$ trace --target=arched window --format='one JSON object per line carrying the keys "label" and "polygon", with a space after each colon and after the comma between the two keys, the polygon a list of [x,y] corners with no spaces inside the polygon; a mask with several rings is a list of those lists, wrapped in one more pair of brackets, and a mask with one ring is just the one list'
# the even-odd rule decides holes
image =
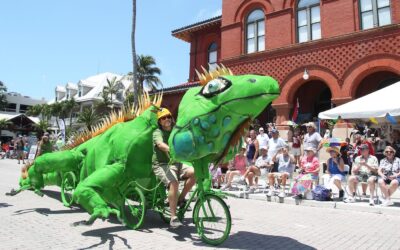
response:
{"label": "arched window", "polygon": [[390,0],[360,0],[360,13],[361,25],[361,29],[369,29],[375,27],[391,24],[390,4]]}
{"label": "arched window", "polygon": [[208,60],[209,70],[212,70],[216,68],[217,64],[217,59],[218,51],[217,53],[218,47],[217,45],[214,41],[213,44],[212,42],[208,48]]}
{"label": "arched window", "polygon": [[297,24],[298,42],[300,43],[312,40],[321,39],[321,29],[320,6],[320,0],[299,0],[297,8]]}
{"label": "arched window", "polygon": [[265,50],[265,16],[263,11],[259,9],[255,9],[257,10],[252,11],[247,18],[246,23],[246,51],[247,53],[251,53]]}

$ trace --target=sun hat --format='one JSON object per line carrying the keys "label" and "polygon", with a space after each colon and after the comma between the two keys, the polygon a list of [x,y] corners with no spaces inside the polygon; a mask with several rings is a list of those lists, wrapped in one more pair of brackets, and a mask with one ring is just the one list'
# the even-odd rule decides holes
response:
{"label": "sun hat", "polygon": [[241,149],[246,149],[247,148],[245,143],[243,143],[241,147]]}
{"label": "sun hat", "polygon": [[157,119],[159,119],[163,117],[170,116],[172,116],[171,112],[166,108],[161,108],[157,113]]}
{"label": "sun hat", "polygon": [[312,122],[310,122],[306,124],[306,127],[311,127],[315,129],[316,129],[316,125]]}
{"label": "sun hat", "polygon": [[337,147],[328,147],[326,150],[326,152],[330,153],[332,151],[336,152],[339,156],[340,154],[340,149]]}
{"label": "sun hat", "polygon": [[261,145],[260,150],[268,150],[268,147],[266,146],[262,146]]}
{"label": "sun hat", "polygon": [[316,153],[316,149],[312,147],[308,147],[303,150],[308,151],[314,151],[312,152]]}

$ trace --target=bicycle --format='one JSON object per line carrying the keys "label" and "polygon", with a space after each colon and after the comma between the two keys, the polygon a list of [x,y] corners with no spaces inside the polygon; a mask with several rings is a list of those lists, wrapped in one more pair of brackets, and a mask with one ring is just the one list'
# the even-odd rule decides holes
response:
{"label": "bicycle", "polygon": [[[223,199],[228,197],[220,191],[215,191],[211,189],[210,180],[203,178],[196,178],[196,187],[190,196],[185,206],[181,208],[177,208],[177,218],[182,221],[186,212],[187,212],[191,202],[196,201],[192,214],[193,222],[200,237],[204,242],[213,245],[217,245],[222,243],[228,238],[231,227],[231,217],[229,208]],[[134,229],[140,228],[143,224],[146,210],[150,209],[159,213],[163,221],[169,224],[170,218],[169,204],[166,201],[168,192],[162,183],[153,177],[150,185],[152,189],[147,189],[141,185],[136,181],[131,182],[124,193],[125,205],[120,210],[122,218],[128,227]]]}

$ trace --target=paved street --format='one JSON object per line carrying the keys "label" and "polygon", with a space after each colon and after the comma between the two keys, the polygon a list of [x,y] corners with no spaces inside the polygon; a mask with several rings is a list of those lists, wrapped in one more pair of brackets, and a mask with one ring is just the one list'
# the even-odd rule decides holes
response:
{"label": "paved street", "polygon": [[[78,208],[71,209],[64,207],[60,201],[58,188],[46,188],[45,197],[40,197],[29,191],[24,192],[14,197],[5,196],[4,193],[16,186],[20,167],[15,161],[7,160],[0,160],[0,249],[161,249],[189,249],[194,248],[211,249],[215,248],[203,244],[196,235],[194,225],[189,223],[190,219],[185,220],[186,225],[179,229],[171,230],[156,214],[148,213],[144,227],[138,231],[128,230],[115,219],[108,221],[96,221],[91,227],[85,226],[72,227],[71,223],[88,219],[88,214]],[[227,202],[231,209],[233,223],[231,235],[221,248],[242,249],[385,249],[400,249],[400,210],[398,215],[391,215],[323,208],[273,203],[263,201],[229,198]]]}

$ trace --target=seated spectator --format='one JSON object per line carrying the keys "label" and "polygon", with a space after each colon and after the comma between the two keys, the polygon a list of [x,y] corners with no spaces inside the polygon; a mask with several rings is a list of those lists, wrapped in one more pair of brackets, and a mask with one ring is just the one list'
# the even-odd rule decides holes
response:
{"label": "seated spectator", "polygon": [[247,159],[245,154],[246,150],[246,146],[242,145],[240,152],[234,158],[229,167],[229,170],[227,171],[225,179],[227,183],[224,187],[221,188],[221,190],[225,190],[231,188],[231,184],[234,177],[234,176],[239,175],[243,176],[245,174],[247,165],[248,165]]}
{"label": "seated spectator", "polygon": [[384,151],[384,155],[387,156],[381,160],[380,165],[378,170],[378,174],[380,177],[379,182],[378,182],[385,199],[382,204],[382,206],[389,206],[395,204],[391,201],[391,197],[397,189],[399,185],[400,179],[400,159],[397,157],[395,157],[396,151],[393,147],[387,146]]}
{"label": "seated spectator", "polygon": [[278,163],[278,167],[277,172],[273,172],[268,174],[269,183],[270,189],[267,195],[271,197],[274,191],[275,178],[277,178],[281,180],[281,184],[280,184],[282,189],[280,190],[279,197],[284,198],[285,196],[285,188],[287,179],[291,176],[294,170],[296,161],[294,157],[293,156],[289,154],[289,146],[285,146],[280,150],[273,156],[272,161]]}
{"label": "seated spectator", "polygon": [[348,198],[344,201],[350,203],[355,202],[354,198],[357,188],[358,181],[359,182],[363,183],[367,182],[369,187],[370,192],[370,196],[369,203],[372,207],[374,204],[374,197],[375,183],[377,179],[376,173],[377,175],[378,162],[377,158],[369,153],[371,148],[366,144],[362,144],[359,148],[361,152],[361,155],[356,157],[353,165],[352,172],[352,176],[349,178],[348,183],[350,193]]}
{"label": "seated spectator", "polygon": [[328,174],[330,178],[329,182],[329,186],[333,183],[339,190],[339,199],[342,200],[344,196],[344,191],[342,187],[341,183],[344,179],[345,175],[344,170],[344,165],[345,165],[344,161],[341,157],[340,155],[339,148],[337,147],[331,147],[326,150],[330,155],[330,157],[327,161],[327,174]]}
{"label": "seated spectator", "polygon": [[212,178],[212,186],[219,189],[221,184],[222,176],[221,168],[218,165],[211,163],[209,168],[210,174],[210,175]]}
{"label": "seated spectator", "polygon": [[253,192],[256,188],[253,184],[253,179],[261,175],[261,169],[266,168],[271,168],[271,163],[270,165],[271,160],[268,156],[268,148],[267,146],[263,146],[259,149],[261,150],[261,154],[257,159],[254,165],[249,166],[249,167],[244,175],[244,178],[248,180],[250,188],[250,192]]}
{"label": "seated spectator", "polygon": [[302,158],[300,164],[300,173],[294,180],[292,184],[291,192],[296,195],[292,198],[298,199],[302,199],[306,194],[312,190],[313,182],[318,180],[318,177],[320,168],[320,164],[318,159],[316,156],[316,148],[312,147],[305,148],[306,154]]}

